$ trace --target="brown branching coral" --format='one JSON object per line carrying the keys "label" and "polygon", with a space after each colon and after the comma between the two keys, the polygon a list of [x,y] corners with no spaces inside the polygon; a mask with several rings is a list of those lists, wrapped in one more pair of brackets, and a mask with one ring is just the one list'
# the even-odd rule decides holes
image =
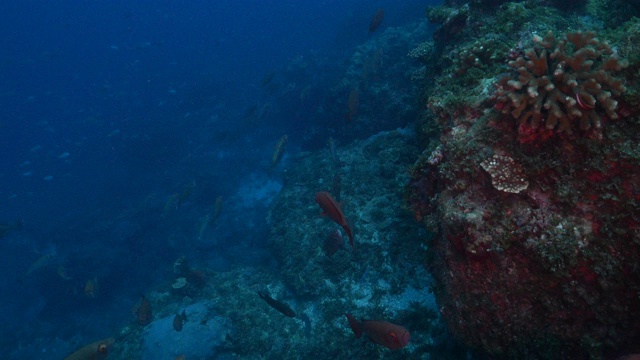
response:
{"label": "brown branching coral", "polygon": [[593,32],[578,32],[565,34],[560,40],[553,33],[549,32],[545,37],[534,36],[533,41],[534,45],[525,51],[523,55],[507,64],[517,73],[505,76],[498,81],[496,94],[497,108],[517,121],[520,126],[536,130],[554,130],[561,133],[571,134],[577,129],[584,131],[591,130],[596,134],[600,134],[601,118],[618,119],[616,111],[618,103],[615,99],[626,91],[623,79],[614,75],[626,65],[606,42],[598,40]]}

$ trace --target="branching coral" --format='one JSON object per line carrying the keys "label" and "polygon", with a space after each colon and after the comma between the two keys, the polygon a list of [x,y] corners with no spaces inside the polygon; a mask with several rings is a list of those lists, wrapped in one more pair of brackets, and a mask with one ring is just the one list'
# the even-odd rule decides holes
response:
{"label": "branching coral", "polygon": [[626,65],[606,42],[598,40],[593,32],[566,33],[559,41],[551,31],[545,37],[534,36],[533,41],[534,45],[516,59],[509,62],[509,66],[516,71],[515,75],[506,75],[498,81],[496,94],[497,106],[501,111],[516,120],[519,126],[541,131],[554,130],[571,135],[577,128],[583,131],[592,130],[598,135],[601,127],[601,117],[617,119],[616,109],[618,102],[614,99],[625,92],[624,80],[614,75]]}

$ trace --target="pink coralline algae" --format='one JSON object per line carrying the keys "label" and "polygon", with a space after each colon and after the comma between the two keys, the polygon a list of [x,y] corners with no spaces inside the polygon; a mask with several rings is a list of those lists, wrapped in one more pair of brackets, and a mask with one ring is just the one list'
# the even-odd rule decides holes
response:
{"label": "pink coralline algae", "polygon": [[505,115],[515,120],[519,127],[520,142],[524,143],[545,140],[555,132],[570,135],[578,131],[600,139],[603,120],[615,120],[619,117],[616,112],[618,105],[617,98],[626,91],[623,79],[615,75],[627,65],[607,43],[596,38],[593,32],[584,32],[567,33],[559,39],[550,31],[544,38],[537,36],[533,36],[533,46],[525,50],[523,55],[508,63],[515,73],[503,77],[497,82],[496,107]]}

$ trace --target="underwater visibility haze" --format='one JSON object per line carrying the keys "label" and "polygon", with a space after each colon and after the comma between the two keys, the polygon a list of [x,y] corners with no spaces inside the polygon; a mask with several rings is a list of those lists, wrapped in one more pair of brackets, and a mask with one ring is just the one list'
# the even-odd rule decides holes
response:
{"label": "underwater visibility haze", "polygon": [[415,359],[640,359],[640,69],[640,2],[615,0],[476,0],[176,1],[7,1],[0,2],[0,299],[0,352],[5,359]]}

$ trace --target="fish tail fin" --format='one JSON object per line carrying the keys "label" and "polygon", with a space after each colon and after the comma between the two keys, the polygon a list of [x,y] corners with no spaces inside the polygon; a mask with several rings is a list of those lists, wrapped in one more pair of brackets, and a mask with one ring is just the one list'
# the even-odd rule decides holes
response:
{"label": "fish tail fin", "polygon": [[348,224],[345,224],[342,226],[345,231],[347,234],[349,238],[352,249],[354,249],[354,240],[351,229]]}
{"label": "fish tail fin", "polygon": [[345,315],[352,330],[356,337],[356,339],[358,339],[362,336],[363,330],[361,325],[359,321],[349,313],[346,313]]}

